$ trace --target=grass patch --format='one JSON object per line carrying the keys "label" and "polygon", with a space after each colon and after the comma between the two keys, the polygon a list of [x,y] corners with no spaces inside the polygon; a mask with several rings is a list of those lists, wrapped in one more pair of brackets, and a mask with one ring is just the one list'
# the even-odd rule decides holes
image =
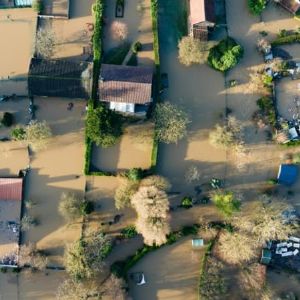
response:
{"label": "grass patch", "polygon": [[131,47],[130,43],[123,43],[117,47],[114,48],[109,51],[108,52],[105,56],[104,54],[103,63],[108,64],[121,65],[123,62]]}

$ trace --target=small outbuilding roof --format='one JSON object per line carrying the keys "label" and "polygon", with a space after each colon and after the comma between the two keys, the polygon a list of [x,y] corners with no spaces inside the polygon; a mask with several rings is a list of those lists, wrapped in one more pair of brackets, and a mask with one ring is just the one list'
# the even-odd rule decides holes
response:
{"label": "small outbuilding roof", "polygon": [[214,1],[212,0],[191,0],[189,1],[190,21],[191,25],[198,24],[196,23],[206,22],[206,21],[214,23],[216,19],[215,12],[215,8]]}
{"label": "small outbuilding roof", "polygon": [[99,84],[99,93],[101,101],[110,102],[132,103],[139,104],[145,104],[151,102],[152,88],[153,69],[149,67],[132,66],[116,65],[106,64],[102,64],[101,68]]}
{"label": "small outbuilding roof", "polygon": [[260,262],[263,264],[267,264],[265,265],[269,264],[272,258],[272,255],[271,250],[267,249],[263,249],[262,251],[261,260]]}
{"label": "small outbuilding roof", "polygon": [[278,179],[278,183],[287,185],[291,185],[296,182],[298,174],[298,169],[296,165],[292,164],[281,164],[279,168],[277,179]]}
{"label": "small outbuilding roof", "polygon": [[28,86],[30,95],[39,96],[57,97],[76,98],[81,98],[85,99],[89,98],[91,87],[92,67],[92,63],[86,62],[79,62],[63,59],[43,60],[45,59],[32,58],[30,65],[28,79]]}
{"label": "small outbuilding roof", "polygon": [[22,199],[23,182],[23,178],[0,178],[0,200],[8,200],[21,201]]}
{"label": "small outbuilding roof", "polygon": [[291,13],[294,14],[298,11],[300,7],[300,3],[296,0],[279,0],[278,2],[280,5]]}

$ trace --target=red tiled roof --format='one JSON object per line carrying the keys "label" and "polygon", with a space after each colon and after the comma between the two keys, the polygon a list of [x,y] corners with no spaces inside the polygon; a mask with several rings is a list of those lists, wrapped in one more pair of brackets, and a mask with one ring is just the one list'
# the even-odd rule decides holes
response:
{"label": "red tiled roof", "polygon": [[21,201],[22,199],[22,193],[23,179],[21,178],[0,178],[0,200],[14,200]]}
{"label": "red tiled roof", "polygon": [[295,0],[280,0],[278,3],[283,7],[290,12],[294,14],[298,11],[300,7],[300,3]]}
{"label": "red tiled roof", "polygon": [[215,11],[214,0],[190,0],[190,21],[191,25],[197,24],[202,22],[206,22],[206,21],[214,23],[216,18],[215,13]]}
{"label": "red tiled roof", "polygon": [[145,104],[151,102],[153,69],[148,67],[139,67],[131,66],[117,65],[101,64],[101,72],[99,86],[99,95],[101,101],[110,102],[119,102],[126,103]]}

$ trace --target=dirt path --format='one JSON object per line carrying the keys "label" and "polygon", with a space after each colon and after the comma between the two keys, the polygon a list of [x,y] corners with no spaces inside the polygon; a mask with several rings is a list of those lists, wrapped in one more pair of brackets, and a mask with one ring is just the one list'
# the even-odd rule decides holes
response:
{"label": "dirt path", "polygon": [[173,245],[164,247],[147,255],[130,270],[130,272],[144,272],[147,283],[142,286],[135,286],[131,280],[130,283],[130,289],[134,300],[138,300],[142,299],[147,300],[153,300],[157,299],[164,300],[181,300],[183,299],[194,300],[198,299],[197,290],[198,278],[200,265],[200,261],[203,251],[197,252],[191,250],[191,238],[189,237]]}

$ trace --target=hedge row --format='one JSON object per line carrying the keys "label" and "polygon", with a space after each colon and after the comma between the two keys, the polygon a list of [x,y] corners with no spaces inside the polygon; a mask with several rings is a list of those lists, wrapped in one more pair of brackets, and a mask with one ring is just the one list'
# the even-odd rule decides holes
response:
{"label": "hedge row", "polygon": [[[97,99],[98,91],[98,81],[100,73],[101,58],[102,52],[102,32],[104,4],[104,0],[96,0],[96,1],[92,8],[93,13],[95,21],[95,24],[93,38],[93,76],[92,93],[91,98],[88,102],[88,109],[95,107]],[[84,173],[86,175],[90,175],[91,158],[92,154],[92,142],[86,135],[85,140],[85,150]]]}
{"label": "hedge row", "polygon": [[[155,76],[156,78],[155,99],[156,101],[160,101],[159,94],[161,88],[161,84],[160,63],[159,46],[158,27],[158,0],[151,0],[151,13],[152,21],[153,41],[154,53],[156,72]],[[154,135],[153,144],[153,145],[151,157],[151,167],[152,171],[154,171],[156,167],[158,154],[158,147],[159,143],[156,137]]]}
{"label": "hedge row", "polygon": [[278,46],[287,44],[298,43],[300,42],[300,34],[298,33],[294,33],[296,34],[293,34],[281,37],[276,38],[271,44],[273,46]]}
{"label": "hedge row", "polygon": [[192,234],[193,235],[197,234],[200,226],[197,224],[195,224],[191,226],[186,226],[182,228],[182,230],[171,233],[168,235],[166,244],[159,246],[150,246],[144,245],[143,247],[136,251],[136,252],[133,256],[129,256],[129,257],[122,261],[118,261],[112,264],[111,268],[111,272],[115,274],[116,276],[126,278],[128,271],[141,259],[147,254],[150,252],[154,251],[166,245],[170,245],[175,243],[176,242],[181,238]]}

